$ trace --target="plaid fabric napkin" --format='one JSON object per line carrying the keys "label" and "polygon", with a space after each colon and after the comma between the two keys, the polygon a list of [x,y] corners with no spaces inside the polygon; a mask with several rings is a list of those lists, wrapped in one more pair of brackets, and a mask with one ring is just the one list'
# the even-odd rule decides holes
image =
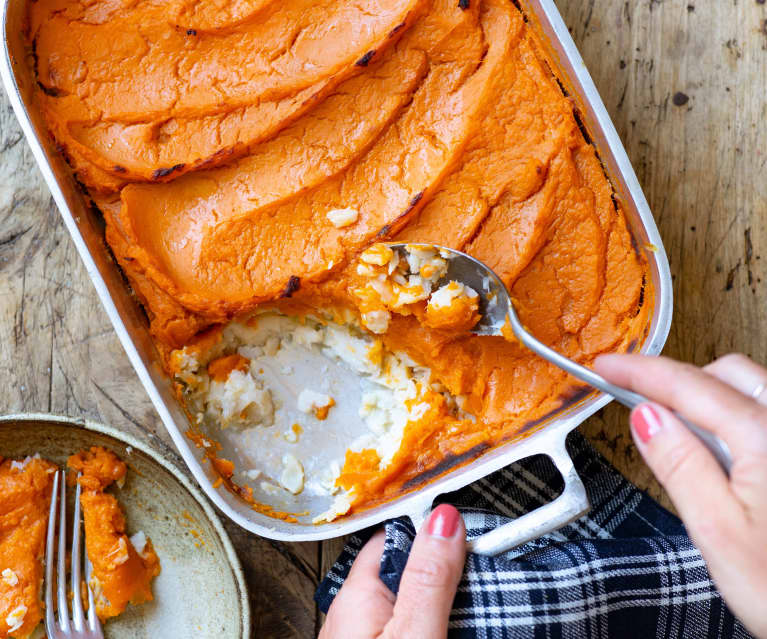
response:
{"label": "plaid fabric napkin", "polygon": [[[450,618],[450,637],[486,639],[529,638],[594,639],[604,637],[635,638],[738,638],[751,636],[725,605],[712,582],[703,559],[690,540],[681,521],[627,481],[576,430],[568,439],[568,447],[593,504],[590,514],[563,528],[496,558],[469,555]],[[554,498],[562,489],[561,477],[548,459],[541,456],[519,462],[442,499],[457,506],[464,516],[469,538],[478,536]],[[380,571],[381,580],[396,594],[415,532],[407,518],[387,521],[385,548]],[[374,531],[369,529],[352,536],[330,572],[321,583],[314,598],[326,613],[360,549]]]}

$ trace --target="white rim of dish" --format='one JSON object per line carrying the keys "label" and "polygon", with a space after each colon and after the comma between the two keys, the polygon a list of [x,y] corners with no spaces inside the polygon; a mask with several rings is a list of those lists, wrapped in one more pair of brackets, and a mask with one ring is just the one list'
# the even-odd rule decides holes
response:
{"label": "white rim of dish", "polygon": [[20,413],[0,416],[0,428],[3,424],[15,422],[46,422],[76,427],[111,437],[146,454],[171,474],[192,496],[200,506],[218,534],[238,587],[239,593],[243,639],[249,639],[251,635],[251,613],[247,585],[242,567],[231,540],[218,516],[206,497],[192,482],[185,472],[150,446],[131,435],[121,431],[114,427],[87,419],[47,413]]}

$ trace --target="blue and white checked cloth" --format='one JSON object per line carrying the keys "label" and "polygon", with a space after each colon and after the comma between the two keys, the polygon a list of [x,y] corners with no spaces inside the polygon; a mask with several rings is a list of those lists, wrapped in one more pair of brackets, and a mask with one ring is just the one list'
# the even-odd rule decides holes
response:
{"label": "blue and white checked cloth", "polygon": [[[469,555],[450,618],[449,637],[487,639],[557,638],[562,639],[640,638],[647,639],[746,638],[750,636],[725,605],[712,582],[703,559],[690,540],[681,521],[627,481],[599,455],[577,431],[568,438],[568,447],[593,503],[591,513],[562,529],[495,558]],[[561,477],[547,458],[539,457],[521,461],[457,492],[443,497],[442,501],[455,504],[463,514],[470,538],[480,535],[552,499],[561,489]],[[386,522],[386,543],[379,576],[395,594],[415,535],[408,519],[399,519]],[[314,598],[326,613],[360,549],[374,531],[369,529],[352,536],[329,574],[322,581]]]}

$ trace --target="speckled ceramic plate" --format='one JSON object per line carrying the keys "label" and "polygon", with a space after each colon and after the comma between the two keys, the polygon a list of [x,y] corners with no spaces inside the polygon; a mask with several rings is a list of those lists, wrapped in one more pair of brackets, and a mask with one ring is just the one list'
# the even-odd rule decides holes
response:
{"label": "speckled ceramic plate", "polygon": [[153,583],[154,601],[137,607],[129,606],[125,613],[104,626],[108,639],[191,637],[225,639],[250,638],[250,613],[244,576],[232,544],[216,514],[200,492],[180,470],[144,444],[114,428],[86,421],[41,414],[0,416],[0,457],[22,457],[36,453],[61,465],[71,453],[97,444],[111,449],[129,465],[125,486],[116,493],[126,512],[129,532],[143,530],[151,539],[160,558],[162,571]]}

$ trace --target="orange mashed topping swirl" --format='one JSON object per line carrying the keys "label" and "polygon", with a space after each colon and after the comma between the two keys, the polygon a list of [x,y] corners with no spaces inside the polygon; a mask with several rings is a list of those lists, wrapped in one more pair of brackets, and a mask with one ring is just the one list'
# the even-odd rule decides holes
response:
{"label": "orange mashed topping swirl", "polygon": [[[35,49],[39,106],[54,137],[106,220],[106,239],[148,314],[153,335],[173,374],[178,349],[215,339],[215,327],[268,306],[301,316],[325,309],[348,311],[390,351],[403,352],[430,371],[451,395],[466,398],[462,409],[474,419],[458,419],[434,399],[433,414],[408,427],[399,453],[383,474],[370,452],[349,453],[338,485],[356,488],[357,504],[371,504],[412,485],[413,479],[448,458],[457,460],[513,437],[562,406],[580,388],[565,373],[502,337],[478,337],[467,333],[479,317],[471,292],[447,290],[442,303],[427,303],[408,280],[387,301],[369,291],[369,273],[384,268],[384,256],[366,252],[383,240],[438,244],[465,251],[492,267],[512,292],[522,322],[552,348],[587,365],[601,352],[632,350],[645,336],[653,295],[644,260],[592,145],[588,142],[555,74],[556,66],[534,28],[510,0],[370,0],[365,2],[241,0],[220,11],[215,3],[174,0],[164,4],[38,0],[29,7],[28,37]],[[237,358],[211,362],[210,376],[220,380],[247,365]]]}

